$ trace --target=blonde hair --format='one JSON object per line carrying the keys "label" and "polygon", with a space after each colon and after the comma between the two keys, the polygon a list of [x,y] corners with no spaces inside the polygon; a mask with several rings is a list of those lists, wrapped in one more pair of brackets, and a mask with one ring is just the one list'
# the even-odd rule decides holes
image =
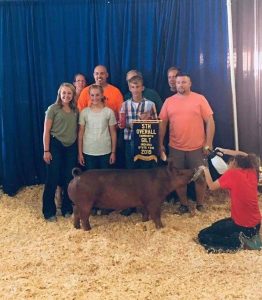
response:
{"label": "blonde hair", "polygon": [[90,96],[90,91],[93,89],[99,90],[103,97],[102,98],[101,100],[104,104],[105,100],[104,91],[102,86],[96,84],[92,84],[91,86],[90,84],[89,90],[89,94]]}
{"label": "blonde hair", "polygon": [[61,89],[64,87],[69,87],[73,94],[73,98],[71,102],[70,100],[69,107],[74,111],[76,111],[77,110],[76,105],[76,91],[74,86],[70,83],[65,82],[61,84],[58,90],[57,95],[56,101],[55,103],[59,105],[62,109],[63,106],[61,96]]}

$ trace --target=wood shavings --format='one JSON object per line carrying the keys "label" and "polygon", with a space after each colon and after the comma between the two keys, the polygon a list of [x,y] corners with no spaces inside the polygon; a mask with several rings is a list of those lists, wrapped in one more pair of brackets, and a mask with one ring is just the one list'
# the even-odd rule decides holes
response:
{"label": "wood shavings", "polygon": [[[45,223],[41,213],[42,186],[23,188],[16,196],[12,198],[0,193],[1,253],[0,299],[104,299],[108,300],[123,299],[165,299],[169,300],[178,299],[262,299],[262,251],[240,251],[236,253],[207,254],[204,249],[193,240],[201,229],[220,219],[230,215],[229,207],[226,194],[214,193],[208,195],[206,212],[201,213],[195,210],[193,215],[174,215],[176,205],[163,203],[162,218],[165,227],[157,231],[152,221],[141,223],[141,214],[134,214],[128,218],[114,212],[108,216],[96,216],[90,218],[92,230],[88,232],[73,229],[72,220],[59,216],[56,223]],[[262,200],[260,195],[260,208]],[[194,203],[189,204],[194,208]]]}

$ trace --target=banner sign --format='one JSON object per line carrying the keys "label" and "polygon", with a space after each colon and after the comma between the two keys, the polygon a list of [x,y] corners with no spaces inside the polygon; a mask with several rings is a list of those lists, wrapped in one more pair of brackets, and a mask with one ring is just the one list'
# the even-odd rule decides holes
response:
{"label": "banner sign", "polygon": [[147,161],[154,160],[157,162],[158,158],[157,159],[159,144],[159,126],[160,120],[137,120],[133,122],[134,138],[134,161],[141,160]]}

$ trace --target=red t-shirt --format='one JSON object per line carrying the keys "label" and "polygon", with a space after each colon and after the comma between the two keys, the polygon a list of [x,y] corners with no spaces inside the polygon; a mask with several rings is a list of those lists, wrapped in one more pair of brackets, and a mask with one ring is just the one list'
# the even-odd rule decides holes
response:
{"label": "red t-shirt", "polygon": [[227,170],[218,180],[221,188],[229,190],[231,199],[231,217],[237,225],[245,227],[253,227],[261,222],[261,214],[259,208],[258,201],[257,184],[258,184],[256,171],[252,169],[244,169],[236,168]]}

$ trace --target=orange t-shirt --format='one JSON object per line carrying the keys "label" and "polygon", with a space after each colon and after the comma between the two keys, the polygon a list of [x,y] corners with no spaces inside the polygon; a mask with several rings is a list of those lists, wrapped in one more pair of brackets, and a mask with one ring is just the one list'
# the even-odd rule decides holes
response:
{"label": "orange t-shirt", "polygon": [[[123,102],[123,97],[119,89],[112,85],[108,84],[103,88],[104,92],[105,100],[105,105],[113,110],[117,118],[118,118],[119,111]],[[80,112],[85,108],[85,107],[90,106],[89,86],[83,89],[78,99],[77,105]]]}
{"label": "orange t-shirt", "polygon": [[205,129],[204,122],[207,121],[210,116],[214,114],[206,99],[205,96],[192,92],[188,95],[182,95],[176,94],[166,99],[161,110],[159,117],[165,121],[169,121],[169,146],[176,149],[186,151],[190,151],[198,149],[204,146],[205,140]]}

